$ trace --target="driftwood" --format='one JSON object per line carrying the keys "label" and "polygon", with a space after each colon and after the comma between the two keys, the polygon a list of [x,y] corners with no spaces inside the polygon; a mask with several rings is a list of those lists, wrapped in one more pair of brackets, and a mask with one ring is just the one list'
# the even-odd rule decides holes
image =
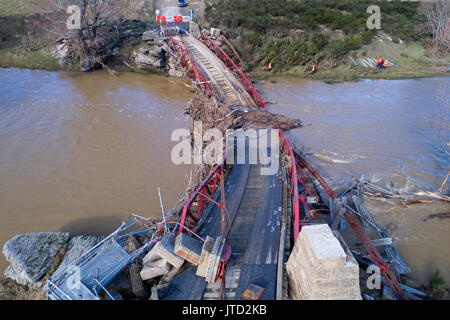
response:
{"label": "driftwood", "polygon": [[440,219],[446,218],[450,218],[450,213],[442,213],[438,214],[430,214],[426,219],[425,217],[424,221],[427,221],[434,218],[442,218]]}
{"label": "driftwood", "polygon": [[450,170],[449,170],[446,177],[443,182],[439,190],[439,193],[442,193],[445,185],[448,179],[450,174]]}
{"label": "driftwood", "polygon": [[440,194],[435,192],[421,191],[411,194],[401,194],[397,195],[378,192],[370,191],[366,189],[361,190],[361,194],[385,198],[398,199],[402,199],[406,201],[400,202],[405,205],[419,203],[434,203],[440,201],[435,201],[423,199],[418,199],[406,200],[406,198],[417,196],[422,196],[430,198],[438,199],[441,201],[445,201],[450,202],[450,197]]}
{"label": "driftwood", "polygon": [[[148,300],[148,295],[145,289],[144,285],[140,276],[140,268],[139,264],[135,262],[129,265],[129,273],[132,290],[133,294],[138,298]],[[128,246],[131,251],[135,251],[141,247],[137,240],[134,236],[129,236],[127,240],[128,240]]]}
{"label": "driftwood", "polygon": [[234,123],[236,127],[240,127],[245,129],[250,128],[255,129],[276,128],[277,126],[284,131],[292,129],[301,127],[301,121],[297,119],[292,119],[281,115],[263,112],[264,111],[252,111],[248,112],[238,111],[233,113],[234,119],[233,123]]}
{"label": "driftwood", "polygon": [[[194,96],[188,105],[186,113],[190,115],[191,120],[190,125],[190,132],[194,133],[194,126],[195,122],[201,122],[203,134],[210,129],[218,129],[225,138],[227,129],[255,129],[278,128],[285,130],[301,127],[301,121],[297,119],[291,119],[282,115],[273,114],[260,111],[251,111],[245,112],[237,109],[233,110],[214,97],[208,97],[202,89],[198,85],[194,83],[195,88],[194,92]],[[188,187],[188,195],[194,191],[200,184],[213,167],[213,165],[202,164],[193,166],[193,175]],[[194,135],[191,134],[192,139],[191,143],[193,144]],[[202,146],[206,147],[207,143]]]}
{"label": "driftwood", "polygon": [[426,204],[433,203],[437,203],[440,201],[426,200],[412,200],[408,201],[400,202],[401,204],[406,205],[416,204],[423,203],[428,203]]}

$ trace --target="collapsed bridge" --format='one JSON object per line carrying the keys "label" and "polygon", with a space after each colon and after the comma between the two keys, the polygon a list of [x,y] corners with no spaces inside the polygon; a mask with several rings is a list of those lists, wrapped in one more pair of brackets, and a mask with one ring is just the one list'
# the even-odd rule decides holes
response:
{"label": "collapsed bridge", "polygon": [[[95,270],[88,268],[83,269],[80,282],[85,284],[82,294],[64,291],[67,286],[64,281],[72,277],[67,271],[49,280],[48,297],[54,299],[85,297],[96,297],[112,278],[134,261],[148,252],[143,260],[144,268],[140,273],[144,280],[167,273],[169,264],[174,268],[171,277],[163,277],[165,284],[159,285],[158,294],[159,299],[195,300],[200,299],[289,299],[289,291],[285,264],[295,245],[306,240],[297,241],[303,227],[327,223],[334,231],[346,221],[360,241],[364,257],[379,268],[386,284],[397,298],[405,297],[398,280],[398,271],[391,268],[366,234],[366,225],[358,220],[346,206],[339,204],[340,198],[294,147],[282,130],[278,130],[277,171],[270,175],[261,174],[266,165],[251,163],[247,157],[243,164],[222,162],[213,166],[194,189],[187,192],[182,204],[170,220],[157,230],[152,226],[128,233],[128,235],[150,230],[156,231],[144,247],[126,255],[116,242],[123,238],[116,235],[108,242],[96,247],[96,254],[90,253],[88,263],[85,256],[77,261],[80,265],[95,266]],[[268,111],[266,103],[240,68],[214,40],[203,33],[183,31],[180,35],[167,37],[162,43],[163,49],[175,58],[201,94],[234,111],[249,112],[256,110]],[[115,249],[108,258],[115,258],[115,252],[120,252],[123,256],[111,269],[99,260],[112,245]],[[237,145],[233,144],[224,150],[224,160],[228,154]],[[192,264],[183,266],[185,259]],[[358,291],[352,298],[361,296]]]}

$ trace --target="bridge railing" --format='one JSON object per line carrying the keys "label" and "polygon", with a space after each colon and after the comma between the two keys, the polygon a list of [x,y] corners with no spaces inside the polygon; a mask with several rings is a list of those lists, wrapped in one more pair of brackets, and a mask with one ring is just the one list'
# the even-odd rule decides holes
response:
{"label": "bridge railing", "polygon": [[266,103],[261,97],[250,81],[240,69],[228,55],[211,39],[206,35],[203,32],[201,36],[198,40],[199,40],[212,51],[216,54],[217,57],[221,59],[224,63],[237,77],[249,95],[250,95],[257,106],[267,111]]}
{"label": "bridge railing", "polygon": [[[215,166],[187,201],[184,206],[179,228],[178,233],[182,232],[186,228],[193,228],[199,220],[209,201],[221,206],[221,204],[212,199],[217,191],[218,185],[218,179],[223,178],[223,163]],[[298,162],[303,159],[296,154],[288,139],[283,132],[279,129],[280,146],[282,150],[286,151],[291,159],[292,166],[290,169],[294,226],[294,236],[296,241],[300,230],[300,204],[303,205],[306,211],[310,211],[305,199],[299,194],[298,189],[299,182],[303,185],[310,195],[312,194],[299,174],[299,170],[305,176],[300,167]],[[199,40],[202,42],[219,57],[230,70],[235,74],[251,97],[258,106],[264,108],[265,112],[268,112],[266,103],[254,87],[250,81],[230,57],[207,36],[203,33]],[[180,41],[184,44],[182,45],[173,37],[169,39],[172,49],[176,51],[181,58],[182,64],[190,70],[189,77],[200,79],[211,94],[213,94],[205,80],[203,75],[199,68],[194,61],[181,36]],[[335,196],[333,191],[328,186],[319,174],[316,173],[306,161],[301,162],[318,180],[325,187],[326,191]]]}
{"label": "bridge railing", "polygon": [[[223,179],[223,170],[224,164],[217,164],[206,177],[189,198],[184,205],[182,215],[180,221],[180,228],[178,229],[178,233],[182,233],[186,229],[192,229],[200,219],[207,206],[208,202],[212,202],[218,205],[221,204],[213,199],[219,186],[220,179]],[[197,208],[193,208],[195,204]]]}
{"label": "bridge railing", "polygon": [[170,37],[165,44],[177,55],[177,57],[180,61],[181,65],[187,69],[187,78],[198,80],[198,83],[212,96],[214,96],[213,92],[207,82],[203,74],[197,64],[192,57],[189,50],[187,49],[181,36],[180,37],[183,45],[178,42],[174,37]]}

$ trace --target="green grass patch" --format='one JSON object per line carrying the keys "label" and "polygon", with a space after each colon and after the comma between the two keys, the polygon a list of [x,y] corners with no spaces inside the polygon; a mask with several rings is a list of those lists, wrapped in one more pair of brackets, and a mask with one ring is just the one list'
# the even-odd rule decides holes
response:
{"label": "green grass patch", "polygon": [[24,1],[20,0],[0,0],[0,17],[12,16],[17,15],[27,15],[31,13],[31,11]]}
{"label": "green grass patch", "polygon": [[0,50],[0,67],[12,67],[32,69],[37,69],[48,70],[52,71],[61,70],[58,59],[52,57],[50,53],[51,49],[49,48],[45,48],[34,51],[24,52],[15,48],[4,48]]}

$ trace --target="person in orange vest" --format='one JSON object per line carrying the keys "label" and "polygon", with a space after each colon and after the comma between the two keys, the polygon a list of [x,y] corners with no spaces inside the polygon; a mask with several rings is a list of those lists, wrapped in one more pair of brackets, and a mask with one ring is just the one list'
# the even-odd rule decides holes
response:
{"label": "person in orange vest", "polygon": [[312,68],[312,72],[309,74],[312,75],[317,71],[317,67],[315,63],[314,63]]}
{"label": "person in orange vest", "polygon": [[268,66],[268,70],[269,72],[273,70],[272,69],[273,66],[272,62],[269,62]]}
{"label": "person in orange vest", "polygon": [[385,70],[387,66],[388,68],[389,61],[390,60],[386,59],[384,61],[383,67]]}
{"label": "person in orange vest", "polygon": [[379,67],[381,69],[383,66],[384,61],[383,60],[382,56],[380,56],[377,61],[377,67]]}

